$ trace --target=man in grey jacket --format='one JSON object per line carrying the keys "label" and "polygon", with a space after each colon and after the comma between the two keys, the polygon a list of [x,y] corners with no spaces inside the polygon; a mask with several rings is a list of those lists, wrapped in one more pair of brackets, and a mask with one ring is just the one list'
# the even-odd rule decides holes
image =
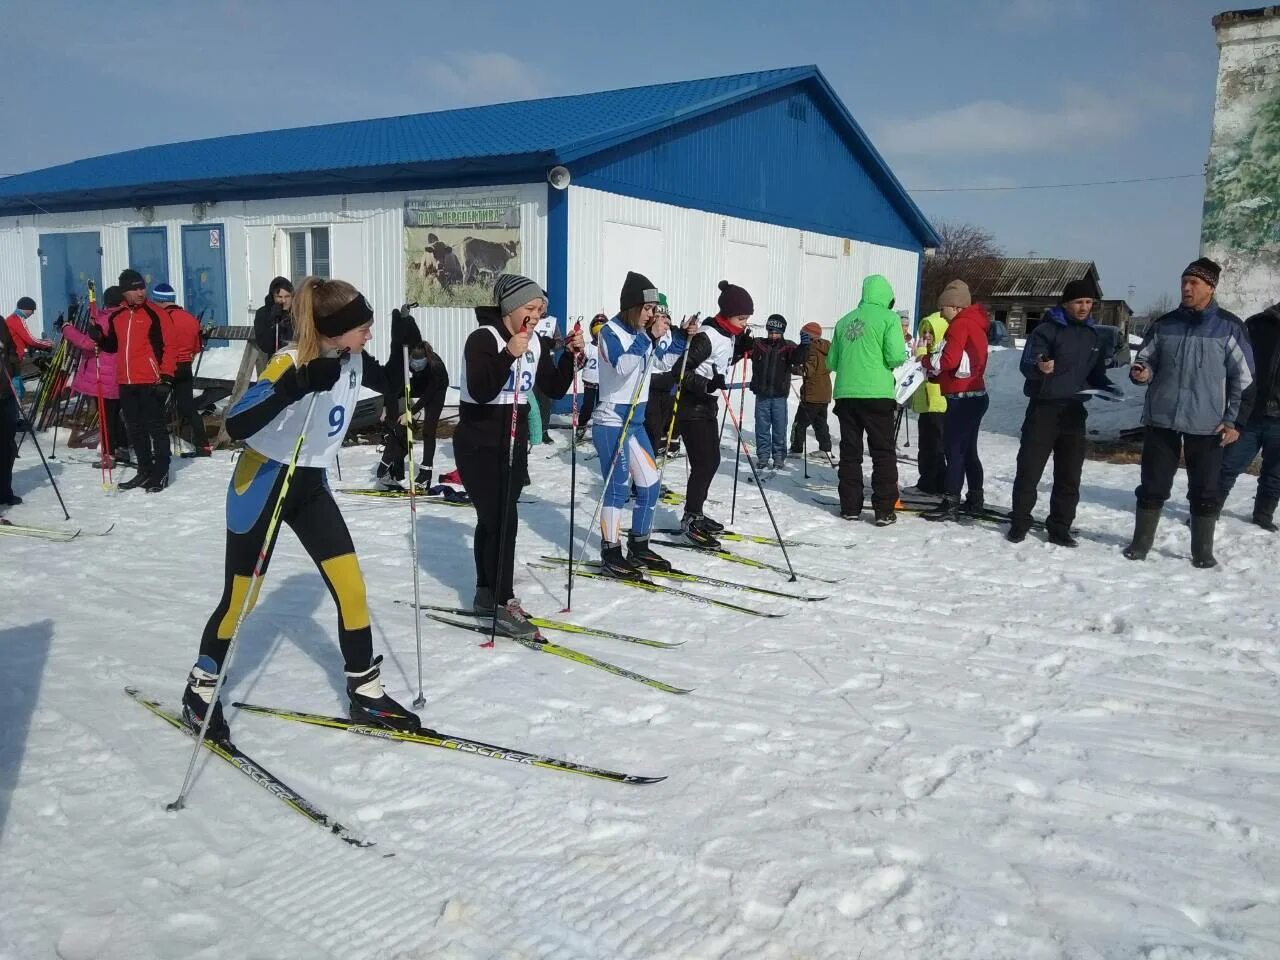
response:
{"label": "man in grey jacket", "polygon": [[1219,307],[1214,297],[1221,267],[1207,258],[1199,258],[1185,269],[1181,279],[1181,305],[1151,325],[1132,365],[1129,379],[1148,388],[1142,421],[1145,428],[1134,536],[1124,555],[1131,560],[1143,560],[1152,546],[1163,505],[1168,500],[1181,455],[1185,457],[1191,518],[1192,564],[1199,568],[1214,567],[1213,542],[1220,502],[1218,487],[1224,447],[1238,439],[1237,421],[1244,393],[1252,382],[1253,360],[1248,338],[1239,317]]}

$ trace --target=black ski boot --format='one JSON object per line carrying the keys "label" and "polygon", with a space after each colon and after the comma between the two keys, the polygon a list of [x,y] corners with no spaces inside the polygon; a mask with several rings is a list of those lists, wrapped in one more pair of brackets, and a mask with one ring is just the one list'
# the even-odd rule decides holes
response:
{"label": "black ski boot", "polygon": [[197,734],[212,703],[212,711],[205,739],[217,742],[230,742],[229,728],[223,715],[220,701],[213,701],[213,692],[218,680],[217,664],[208,655],[200,655],[191,671],[182,697],[182,715],[184,722]]}
{"label": "black ski boot", "polygon": [[143,487],[147,484],[150,478],[150,474],[145,472],[140,467],[130,480],[119,483],[118,490],[130,490]]}
{"label": "black ski boot", "polygon": [[166,489],[169,484],[169,475],[167,469],[162,473],[157,473],[152,475],[148,480],[145,486],[145,492],[150,493],[157,493]]}
{"label": "black ski boot", "polygon": [[1054,545],[1069,548],[1077,548],[1079,544],[1078,540],[1071,534],[1069,529],[1062,529],[1055,527],[1047,529],[1047,542]]}
{"label": "black ski boot", "polygon": [[1011,522],[1010,527],[1006,534],[1006,541],[1016,544],[1025,541],[1031,525],[1029,524],[1015,520]]}
{"label": "black ski boot", "polygon": [[713,536],[722,532],[726,529],[724,525],[703,514],[698,514],[695,521],[696,525],[704,532],[713,535]]}
{"label": "black ski boot", "polygon": [[600,562],[602,572],[609,576],[619,579],[637,581],[643,579],[643,568],[631,559],[624,555],[620,543],[603,542],[601,549]]}
{"label": "black ski boot", "polygon": [[1251,522],[1263,529],[1273,533],[1278,531],[1274,518],[1275,512],[1279,501],[1275,498],[1258,496],[1255,501]]}
{"label": "black ski boot", "polygon": [[974,491],[970,490],[965,498],[963,505],[959,508],[959,512],[971,516],[976,516],[982,514],[985,506],[984,492],[981,490]]}
{"label": "black ski boot", "polygon": [[921,514],[924,520],[939,522],[953,521],[959,518],[959,503],[956,498],[944,495],[938,506]]}
{"label": "black ski boot", "polygon": [[433,473],[432,468],[419,467],[416,475],[415,482],[416,488],[421,492],[428,491],[432,485]]}
{"label": "black ski boot", "polygon": [[681,522],[681,532],[686,541],[694,546],[711,550],[721,550],[721,544],[717,539],[698,524],[698,516],[685,514]]}
{"label": "black ski boot", "polygon": [[418,716],[402,706],[386,694],[380,681],[380,664],[383,658],[379,654],[366,670],[354,673],[346,672],[346,682],[349,700],[349,717],[357,723],[412,733],[424,732],[433,735],[434,731],[424,731]]}
{"label": "black ski boot", "polygon": [[885,527],[897,523],[897,517],[895,511],[886,511],[884,512],[876,512],[874,521],[874,525],[878,527]]}
{"label": "black ski boot", "polygon": [[377,468],[374,484],[374,489],[387,492],[404,493],[408,491],[391,472],[391,466],[384,462],[380,462]]}
{"label": "black ski boot", "polygon": [[1127,559],[1138,561],[1145,560],[1147,555],[1153,544],[1163,507],[1138,507],[1135,516],[1135,528],[1131,543],[1122,553]]}
{"label": "black ski boot", "polygon": [[633,565],[639,568],[666,572],[672,570],[672,564],[651,549],[649,536],[639,537],[630,534],[628,538],[627,558]]}
{"label": "black ski boot", "polygon": [[1199,569],[1206,569],[1215,567],[1217,562],[1213,555],[1213,550],[1217,515],[1193,515],[1191,519],[1191,541],[1192,565]]}

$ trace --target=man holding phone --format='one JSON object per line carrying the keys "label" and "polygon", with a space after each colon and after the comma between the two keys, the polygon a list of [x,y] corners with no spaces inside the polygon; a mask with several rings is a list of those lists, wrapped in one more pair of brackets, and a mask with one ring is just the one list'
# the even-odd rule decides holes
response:
{"label": "man holding phone", "polygon": [[1152,546],[1164,503],[1169,497],[1180,458],[1185,456],[1191,517],[1192,563],[1197,568],[1214,567],[1213,543],[1220,502],[1218,489],[1224,448],[1238,439],[1237,422],[1244,394],[1253,381],[1253,356],[1247,335],[1239,317],[1219,307],[1214,297],[1221,267],[1207,258],[1196,259],[1182,273],[1180,306],[1152,324],[1130,368],[1130,381],[1148,388],[1142,421],[1145,429],[1133,540],[1123,555],[1132,560],[1143,560]]}

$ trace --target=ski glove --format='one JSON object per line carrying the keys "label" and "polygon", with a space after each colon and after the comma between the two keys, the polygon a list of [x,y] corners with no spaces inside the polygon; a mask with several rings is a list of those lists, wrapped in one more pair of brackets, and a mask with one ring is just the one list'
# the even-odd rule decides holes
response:
{"label": "ski glove", "polygon": [[167,375],[161,375],[160,380],[156,383],[154,388],[156,396],[162,403],[166,401],[173,388],[173,378]]}
{"label": "ski glove", "polygon": [[289,368],[276,383],[276,391],[281,393],[292,401],[298,400],[308,393],[328,391],[335,385],[341,373],[342,358],[336,357],[322,357],[317,358],[302,366]]}

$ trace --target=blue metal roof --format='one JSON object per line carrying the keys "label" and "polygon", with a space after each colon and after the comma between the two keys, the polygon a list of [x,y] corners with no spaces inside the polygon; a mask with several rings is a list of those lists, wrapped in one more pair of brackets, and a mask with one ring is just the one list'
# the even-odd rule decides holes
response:
{"label": "blue metal roof", "polygon": [[739,102],[800,83],[833,105],[856,145],[909,219],[922,246],[937,245],[936,236],[815,66],[807,66],[561,97],[395,117],[253,133],[149,147],[74,162],[0,179],[0,214],[276,196],[320,194],[492,182],[499,178],[540,181],[549,165],[572,162]]}

